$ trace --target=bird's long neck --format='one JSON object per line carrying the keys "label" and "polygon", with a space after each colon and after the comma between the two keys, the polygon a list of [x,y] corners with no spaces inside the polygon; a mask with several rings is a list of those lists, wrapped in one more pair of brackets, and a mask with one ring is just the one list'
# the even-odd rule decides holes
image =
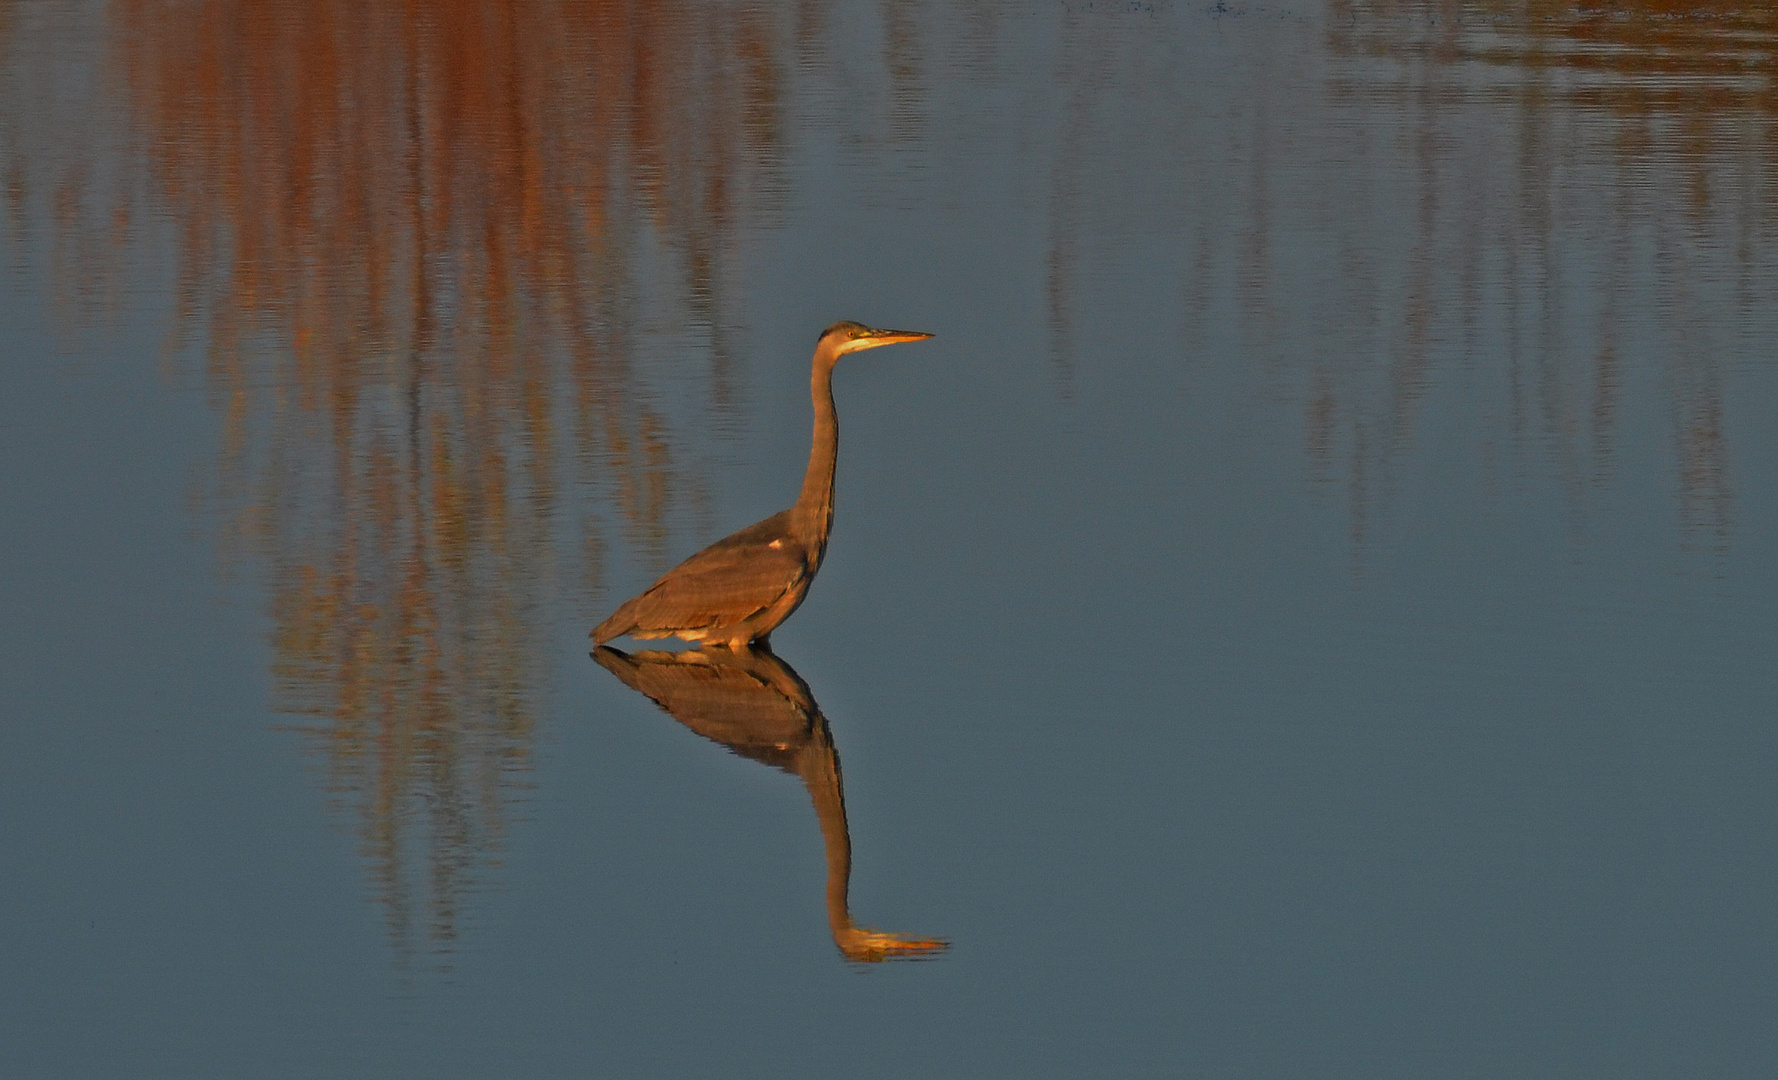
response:
{"label": "bird's long neck", "polygon": [[792,513],[792,528],[795,535],[815,550],[817,559],[824,549],[832,523],[833,495],[838,436],[836,415],[831,386],[833,360],[817,355],[812,368],[811,390],[814,413],[813,440],[806,474],[800,494]]}

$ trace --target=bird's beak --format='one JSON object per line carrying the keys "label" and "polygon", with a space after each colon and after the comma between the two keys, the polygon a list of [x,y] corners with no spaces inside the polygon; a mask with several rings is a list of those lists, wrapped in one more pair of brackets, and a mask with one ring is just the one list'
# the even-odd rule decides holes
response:
{"label": "bird's beak", "polygon": [[845,351],[860,351],[887,345],[928,339],[934,336],[930,333],[892,330],[873,330],[868,336],[857,338],[849,342]]}

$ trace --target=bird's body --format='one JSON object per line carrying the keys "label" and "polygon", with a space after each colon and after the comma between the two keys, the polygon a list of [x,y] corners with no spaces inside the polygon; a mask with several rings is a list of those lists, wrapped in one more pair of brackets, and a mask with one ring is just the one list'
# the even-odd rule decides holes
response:
{"label": "bird's body", "polygon": [[762,638],[789,616],[800,603],[820,563],[825,545],[800,542],[790,535],[787,510],[716,542],[680,564],[645,592],[624,604],[591,634],[601,644],[625,633],[638,638],[678,637],[693,641],[738,645]]}
{"label": "bird's body", "polygon": [[628,601],[591,632],[599,645],[625,634],[639,638],[679,637],[687,640],[738,648],[763,640],[800,605],[823,559],[832,522],[834,469],[837,458],[837,422],[831,388],[831,372],[839,357],[849,352],[931,337],[924,333],[878,330],[844,321],[827,329],[818,340],[812,364],[811,390],[815,414],[811,454],[801,493],[794,506],[714,543],[671,570],[642,594]]}

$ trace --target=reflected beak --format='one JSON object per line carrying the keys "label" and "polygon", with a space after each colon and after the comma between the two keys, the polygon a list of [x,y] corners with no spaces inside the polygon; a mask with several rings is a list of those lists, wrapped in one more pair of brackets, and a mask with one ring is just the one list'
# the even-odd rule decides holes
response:
{"label": "reflected beak", "polygon": [[930,333],[892,330],[872,330],[869,336],[855,339],[849,343],[845,351],[858,351],[892,344],[924,340],[935,336]]}

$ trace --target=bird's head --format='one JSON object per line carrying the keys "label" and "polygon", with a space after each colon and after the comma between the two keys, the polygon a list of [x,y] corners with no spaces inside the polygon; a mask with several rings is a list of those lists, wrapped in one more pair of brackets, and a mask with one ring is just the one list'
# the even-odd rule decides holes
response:
{"label": "bird's head", "polygon": [[845,354],[897,343],[916,341],[931,338],[932,334],[920,332],[876,329],[851,321],[840,321],[825,329],[818,339],[817,350],[831,350],[831,355],[836,358]]}

